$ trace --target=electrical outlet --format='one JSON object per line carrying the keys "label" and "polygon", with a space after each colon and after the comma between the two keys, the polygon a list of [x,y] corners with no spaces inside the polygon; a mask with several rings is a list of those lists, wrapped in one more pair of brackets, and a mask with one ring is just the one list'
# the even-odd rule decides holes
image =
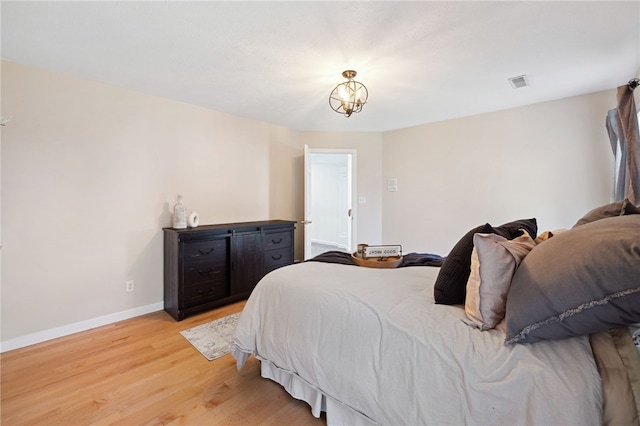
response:
{"label": "electrical outlet", "polygon": [[126,292],[133,292],[134,290],[134,281],[132,280],[128,280],[130,281],[126,281]]}

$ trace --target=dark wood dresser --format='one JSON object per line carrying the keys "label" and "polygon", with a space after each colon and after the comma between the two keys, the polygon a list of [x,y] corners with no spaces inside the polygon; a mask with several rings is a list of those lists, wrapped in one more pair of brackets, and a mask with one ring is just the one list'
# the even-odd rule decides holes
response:
{"label": "dark wood dresser", "polygon": [[184,229],[164,228],[164,308],[174,318],[179,321],[188,316],[248,297],[259,280],[270,271],[294,263],[294,221],[272,220],[266,221],[208,225]]}

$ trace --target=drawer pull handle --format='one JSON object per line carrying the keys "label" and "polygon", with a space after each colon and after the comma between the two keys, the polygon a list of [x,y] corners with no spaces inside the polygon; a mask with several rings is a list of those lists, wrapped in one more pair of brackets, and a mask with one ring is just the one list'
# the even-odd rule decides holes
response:
{"label": "drawer pull handle", "polygon": [[283,240],[283,238],[280,238],[280,239],[276,241],[277,240],[272,239],[272,243],[275,244],[280,244]]}
{"label": "drawer pull handle", "polygon": [[210,268],[206,270],[198,270],[198,273],[202,275],[210,275],[221,272],[219,271],[215,271],[214,269]]}
{"label": "drawer pull handle", "polygon": [[207,289],[199,290],[199,295],[204,295],[209,294],[213,292],[214,288],[213,287],[209,289]]}
{"label": "drawer pull handle", "polygon": [[207,250],[205,250],[199,249],[198,251],[200,255],[207,255],[212,253],[215,249],[216,248],[211,248]]}
{"label": "drawer pull handle", "polygon": [[284,256],[281,254],[278,256],[277,257],[272,255],[271,258],[272,256],[272,260],[279,260]]}

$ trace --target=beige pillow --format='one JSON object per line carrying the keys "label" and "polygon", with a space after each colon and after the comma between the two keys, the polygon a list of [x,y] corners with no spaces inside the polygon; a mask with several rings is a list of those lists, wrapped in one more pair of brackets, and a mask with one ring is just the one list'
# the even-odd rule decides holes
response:
{"label": "beige pillow", "polygon": [[534,240],[536,244],[537,245],[549,239],[554,236],[566,231],[566,229],[556,229],[558,230],[550,231],[546,231],[542,233]]}
{"label": "beige pillow", "polygon": [[496,234],[475,234],[473,239],[474,247],[472,254],[470,275],[467,283],[465,305],[465,311],[469,319],[479,326],[482,331],[494,328],[505,317],[506,301],[512,278],[519,264],[530,251],[534,248],[536,244],[529,234],[523,230],[524,234],[512,240],[507,239]]}
{"label": "beige pillow", "polygon": [[536,245],[541,243],[547,240],[552,237],[553,237],[554,234],[550,231],[545,231],[537,237],[534,241]]}

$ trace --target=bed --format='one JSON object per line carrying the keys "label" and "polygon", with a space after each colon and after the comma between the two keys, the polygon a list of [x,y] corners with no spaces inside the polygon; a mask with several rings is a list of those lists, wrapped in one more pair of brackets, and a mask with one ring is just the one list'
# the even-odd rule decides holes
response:
{"label": "bed", "polygon": [[[509,270],[501,269],[496,281],[508,275],[509,288],[503,292],[505,314],[497,321],[484,313],[471,317],[466,293],[464,303],[442,303],[438,288],[452,283],[447,260],[455,260],[455,247],[441,266],[409,266],[392,269],[365,268],[346,264],[308,261],[275,270],[262,279],[248,300],[234,332],[231,349],[240,370],[250,355],[260,360],[262,376],[280,383],[293,397],[308,402],[314,417],[325,411],[328,424],[565,424],[638,424],[640,408],[640,354],[632,341],[633,323],[640,322],[640,215],[620,221],[621,215],[602,215],[567,232],[534,242],[532,248]],[[537,296],[532,293],[531,269],[543,261],[545,281],[548,274],[562,275],[548,261],[569,244],[584,246],[584,234],[602,251],[603,241],[597,237],[622,226],[628,257],[623,259],[628,277],[614,280],[626,290],[605,288],[606,301],[593,305],[593,287],[580,292],[571,287],[567,292],[584,294],[592,300],[580,300],[576,306],[537,306],[532,298],[549,299],[547,292],[562,293],[562,288],[543,288]],[[474,292],[470,284],[481,250],[480,238],[492,233],[470,231],[459,242],[477,239],[472,252],[465,292]],[[518,243],[536,233],[519,222],[499,240],[503,247]],[[561,287],[567,287],[571,277],[561,276]],[[485,281],[479,288],[490,287],[484,272],[478,277]],[[562,318],[554,320],[547,310],[556,310]],[[520,237],[508,234],[516,228],[523,231]],[[537,320],[531,310],[542,312],[543,320]],[[594,325],[588,315],[597,317],[603,323]],[[511,300],[534,307],[511,306]],[[587,268],[586,275],[597,277],[599,273]],[[582,271],[578,270],[575,281],[583,281]],[[559,270],[574,268],[564,262]],[[480,266],[488,258],[480,256]],[[580,329],[586,323],[590,332]],[[612,273],[605,267],[604,277]]]}

